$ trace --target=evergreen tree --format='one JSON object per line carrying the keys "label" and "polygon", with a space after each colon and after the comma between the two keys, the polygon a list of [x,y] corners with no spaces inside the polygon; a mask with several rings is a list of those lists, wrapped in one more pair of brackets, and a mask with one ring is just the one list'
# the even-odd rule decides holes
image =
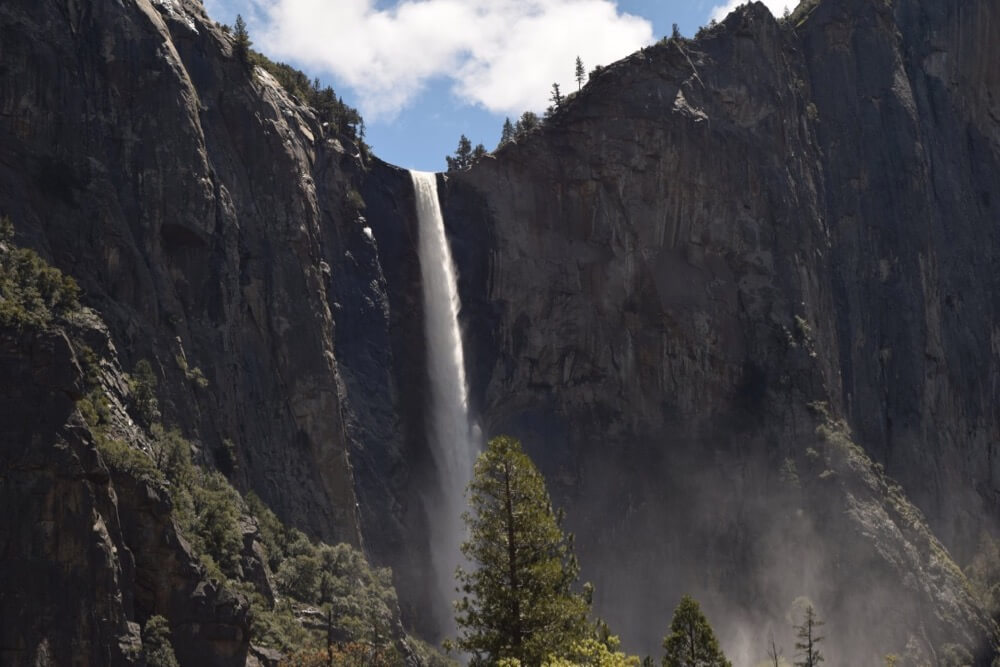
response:
{"label": "evergreen tree", "polygon": [[462,133],[454,157],[446,155],[446,161],[449,171],[461,170],[468,169],[472,163],[472,148],[471,141]]}
{"label": "evergreen tree", "polygon": [[797,667],[817,667],[824,659],[819,650],[817,645],[825,638],[817,634],[818,628],[825,624],[816,614],[810,603],[806,606],[802,623],[794,626],[798,640],[795,644],[796,651],[802,658],[793,664]]}
{"label": "evergreen tree", "polygon": [[252,45],[246,24],[242,16],[238,14],[236,18],[233,34],[235,38],[234,52],[244,63],[249,64],[250,60],[250,48]]}
{"label": "evergreen tree", "polygon": [[539,127],[541,122],[537,114],[531,111],[525,111],[517,122],[514,129],[514,135],[516,139],[520,139]]}
{"label": "evergreen tree", "polygon": [[515,136],[515,130],[513,125],[511,122],[509,117],[507,117],[503,125],[500,141],[498,145],[498,148],[514,140]]}
{"label": "evergreen tree", "polygon": [[593,629],[586,620],[590,604],[586,596],[571,591],[580,570],[572,550],[572,537],[561,530],[561,515],[554,512],[541,475],[516,439],[501,435],[491,440],[477,461],[474,476],[468,487],[469,510],[463,516],[469,530],[469,538],[460,549],[474,569],[456,571],[461,599],[456,602],[456,621],[460,631],[456,646],[471,655],[471,665],[493,665],[504,659],[516,659],[523,665],[538,665],[593,636]]}
{"label": "evergreen tree", "polygon": [[665,637],[663,643],[666,654],[663,660],[663,667],[731,667],[731,663],[726,658],[720,647],[709,622],[701,611],[698,603],[689,596],[685,595],[675,610],[670,627],[670,634]]}
{"label": "evergreen tree", "polygon": [[585,79],[585,71],[583,62],[578,55],[575,62],[575,77],[578,84],[578,92],[582,87],[582,85]]}
{"label": "evergreen tree", "polygon": [[560,87],[558,83],[552,83],[552,92],[549,100],[553,102],[554,109],[558,109],[562,105],[564,98],[560,91]]}
{"label": "evergreen tree", "polygon": [[158,381],[148,360],[142,359],[137,364],[130,377],[129,386],[137,413],[147,424],[153,424],[160,418],[161,414],[158,407],[156,392]]}
{"label": "evergreen tree", "polygon": [[486,156],[487,152],[483,144],[479,142],[472,151],[471,158],[471,162],[474,164]]}
{"label": "evergreen tree", "polygon": [[169,624],[163,616],[155,615],[147,620],[142,635],[142,651],[148,667],[180,667],[169,639],[170,633]]}

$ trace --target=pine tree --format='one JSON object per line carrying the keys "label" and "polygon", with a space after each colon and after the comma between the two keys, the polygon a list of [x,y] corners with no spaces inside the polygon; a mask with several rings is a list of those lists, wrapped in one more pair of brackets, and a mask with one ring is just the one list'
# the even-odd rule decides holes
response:
{"label": "pine tree", "polygon": [[460,548],[473,569],[459,568],[456,574],[462,598],[456,602],[456,622],[461,631],[456,646],[471,655],[471,666],[492,665],[503,659],[518,659],[522,665],[541,665],[548,657],[561,655],[573,645],[592,637],[593,631],[587,620],[588,598],[571,590],[580,570],[572,550],[572,537],[561,530],[561,515],[554,511],[542,477],[516,439],[501,435],[491,440],[477,461],[474,476],[468,487],[469,510],[463,516],[469,530],[469,538]]}
{"label": "pine tree", "polygon": [[798,640],[795,644],[796,652],[803,657],[793,664],[797,667],[817,667],[824,659],[819,650],[817,645],[825,638],[816,634],[817,629],[825,624],[816,614],[811,604],[806,606],[804,618],[802,623],[794,626]]}
{"label": "pine tree", "polygon": [[578,84],[578,92],[582,87],[582,85],[585,79],[585,71],[583,62],[581,58],[577,55],[575,63],[575,77]]}
{"label": "pine tree", "polygon": [[472,148],[471,141],[462,133],[454,157],[446,155],[446,162],[448,166],[448,170],[452,171],[468,169],[472,163]]}
{"label": "pine tree", "polygon": [[472,151],[471,156],[471,163],[474,164],[480,160],[487,155],[487,151],[482,143],[478,143]]}
{"label": "pine tree", "polygon": [[514,140],[515,136],[515,130],[513,125],[511,122],[509,117],[507,117],[503,125],[500,141],[498,145],[498,148]]}
{"label": "pine tree", "polygon": [[250,59],[250,48],[252,45],[246,24],[242,16],[238,14],[236,18],[234,29],[234,36],[235,40],[234,49],[235,54],[245,63],[249,65]]}
{"label": "pine tree", "polygon": [[731,667],[731,663],[726,658],[720,647],[709,622],[701,611],[698,603],[689,596],[685,595],[674,612],[670,628],[670,634],[664,638],[663,644],[666,654],[663,660],[663,667]]}
{"label": "pine tree", "polygon": [[537,114],[531,111],[525,111],[517,122],[514,129],[514,138],[521,139],[540,126],[541,122]]}
{"label": "pine tree", "polygon": [[558,109],[562,105],[564,98],[560,91],[560,87],[558,83],[552,83],[552,92],[549,100],[553,102],[554,108]]}

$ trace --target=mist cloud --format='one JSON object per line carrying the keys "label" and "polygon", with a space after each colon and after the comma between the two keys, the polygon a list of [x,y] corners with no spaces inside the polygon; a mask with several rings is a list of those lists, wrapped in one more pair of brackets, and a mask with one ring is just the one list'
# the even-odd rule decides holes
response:
{"label": "mist cloud", "polygon": [[542,111],[547,105],[552,82],[558,82],[565,92],[575,90],[574,61],[579,54],[588,70],[598,64],[608,64],[653,41],[652,25],[648,20],[619,11],[615,2],[608,0],[406,0],[382,7],[370,0],[256,0],[266,25],[255,37],[266,53],[281,59],[293,59],[314,68],[329,72],[358,92],[362,114],[372,119],[391,117],[409,105],[431,81],[442,79],[451,82],[451,90],[460,100],[499,113],[518,115],[525,110]]}

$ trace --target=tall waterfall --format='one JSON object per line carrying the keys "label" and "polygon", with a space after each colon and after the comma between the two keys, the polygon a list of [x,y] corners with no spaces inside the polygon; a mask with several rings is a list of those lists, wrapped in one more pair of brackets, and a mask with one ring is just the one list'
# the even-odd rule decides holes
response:
{"label": "tall waterfall", "polygon": [[455,586],[454,569],[462,560],[458,549],[466,530],[460,516],[465,507],[464,494],[465,486],[471,478],[477,446],[470,432],[467,390],[461,334],[458,322],[459,301],[455,269],[447,239],[437,193],[436,174],[411,170],[419,224],[418,247],[422,278],[426,351],[429,380],[429,400],[428,441],[437,473],[437,489],[427,497],[431,548],[438,598],[433,606],[439,627],[450,635],[454,629],[451,605]]}

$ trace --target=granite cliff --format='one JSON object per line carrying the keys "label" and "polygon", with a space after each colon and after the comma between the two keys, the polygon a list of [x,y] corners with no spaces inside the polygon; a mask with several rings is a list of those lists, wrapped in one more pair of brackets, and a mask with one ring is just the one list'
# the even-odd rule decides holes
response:
{"label": "granite cliff", "polygon": [[[868,664],[893,651],[912,664],[990,664],[997,632],[961,572],[983,533],[997,532],[1000,346],[996,183],[1000,174],[1000,74],[991,57],[1000,42],[1000,17],[991,1],[823,0],[804,4],[783,23],[753,3],[693,40],[666,40],[600,71],[537,131],[463,171],[439,177],[439,190],[458,268],[472,398],[484,432],[518,434],[545,473],[576,534],[585,577],[597,584],[596,608],[635,650],[654,651],[677,598],[687,591],[702,599],[734,660],[748,664],[763,653],[761,637],[800,595],[812,599],[827,619],[832,664]],[[427,521],[419,498],[432,473],[424,435],[425,370],[413,196],[407,172],[370,158],[262,71],[248,67],[197,0],[9,0],[0,7],[0,212],[14,219],[17,239],[78,280],[92,316],[85,332],[4,333],[1,496],[8,499],[0,540],[4,569],[22,574],[0,589],[5,663],[62,664],[82,644],[84,665],[134,661],[139,622],[154,608],[199,643],[187,662],[238,663],[248,655],[246,606],[207,584],[165,520],[159,490],[109,476],[76,409],[81,372],[73,339],[86,338],[104,361],[109,394],[120,397],[122,437],[143,444],[129,424],[127,383],[113,379],[146,358],[160,380],[162,417],[198,444],[199,457],[313,537],[364,545],[374,561],[393,565],[406,621],[430,636],[438,630],[427,614]]]}

